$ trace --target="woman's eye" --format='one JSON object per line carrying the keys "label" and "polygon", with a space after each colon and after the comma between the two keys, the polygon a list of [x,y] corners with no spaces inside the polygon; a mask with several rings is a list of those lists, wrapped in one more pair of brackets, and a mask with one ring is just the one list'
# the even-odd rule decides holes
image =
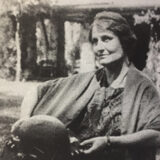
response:
{"label": "woman's eye", "polygon": [[107,42],[113,39],[111,38],[113,37],[105,36],[107,35],[103,36],[101,37],[103,38],[101,38],[103,42]]}
{"label": "woman's eye", "polygon": [[93,38],[91,42],[92,42],[93,45],[96,45],[98,41],[96,38]]}

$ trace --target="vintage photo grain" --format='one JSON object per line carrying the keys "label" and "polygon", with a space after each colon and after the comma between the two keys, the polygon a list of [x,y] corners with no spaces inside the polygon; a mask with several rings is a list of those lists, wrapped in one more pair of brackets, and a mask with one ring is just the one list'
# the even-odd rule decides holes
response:
{"label": "vintage photo grain", "polygon": [[153,1],[142,0],[68,0],[0,0],[0,160],[160,160],[160,55],[160,0],[151,0]]}

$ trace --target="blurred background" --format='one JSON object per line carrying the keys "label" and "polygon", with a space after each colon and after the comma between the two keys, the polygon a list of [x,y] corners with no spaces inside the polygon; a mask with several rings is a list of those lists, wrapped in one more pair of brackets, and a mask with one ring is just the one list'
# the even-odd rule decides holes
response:
{"label": "blurred background", "polygon": [[90,25],[93,18],[96,13],[103,10],[107,10],[119,12],[128,20],[138,39],[133,60],[136,67],[140,70],[144,71],[151,79],[155,84],[159,92],[160,90],[160,9],[160,0],[154,0],[150,1],[142,0],[141,1],[135,0],[118,0],[82,0],[14,0],[0,0],[0,152],[1,152],[5,137],[8,135],[11,125],[19,118],[20,106],[24,96],[29,89],[38,84],[50,79],[54,79],[60,77],[70,76],[82,72],[87,72],[98,68],[91,46],[88,40]]}

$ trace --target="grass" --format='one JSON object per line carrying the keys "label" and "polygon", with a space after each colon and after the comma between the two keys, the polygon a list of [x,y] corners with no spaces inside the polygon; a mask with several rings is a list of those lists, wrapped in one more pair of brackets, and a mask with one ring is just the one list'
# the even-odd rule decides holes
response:
{"label": "grass", "polygon": [[6,137],[10,134],[10,130],[12,125],[15,121],[19,119],[20,112],[20,108],[23,98],[27,91],[28,90],[32,87],[38,84],[39,83],[33,82],[28,83],[18,82],[9,82],[2,80],[0,80],[0,118],[0,152],[1,154],[2,150]]}

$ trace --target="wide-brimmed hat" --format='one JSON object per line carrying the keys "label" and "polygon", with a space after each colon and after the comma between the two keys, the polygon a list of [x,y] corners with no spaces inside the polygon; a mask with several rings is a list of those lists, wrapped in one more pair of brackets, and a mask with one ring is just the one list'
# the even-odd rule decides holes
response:
{"label": "wide-brimmed hat", "polygon": [[68,160],[70,157],[70,145],[69,140],[68,133],[65,127],[61,121],[54,117],[43,115],[39,115],[28,118],[19,120],[13,125],[11,132],[13,138],[12,138],[15,143],[17,149],[18,154],[21,156],[35,157],[35,158],[48,160],[52,159],[61,160]]}

